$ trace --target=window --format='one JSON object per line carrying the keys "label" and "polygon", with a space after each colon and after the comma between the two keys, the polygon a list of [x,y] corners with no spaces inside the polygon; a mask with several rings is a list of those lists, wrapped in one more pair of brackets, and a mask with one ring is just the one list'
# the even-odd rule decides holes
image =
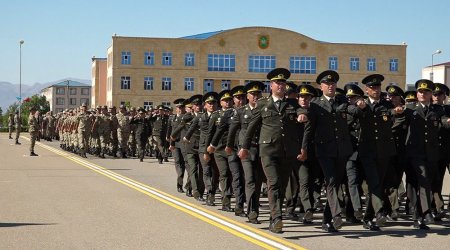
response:
{"label": "window", "polygon": [[128,52],[122,51],[122,61],[121,61],[123,65],[130,65],[131,63],[131,52]]}
{"label": "window", "polygon": [[276,67],[276,57],[274,56],[251,55],[250,55],[248,59],[249,67],[249,72],[269,72]]}
{"label": "window", "polygon": [[171,104],[171,102],[164,101],[160,104],[167,107],[169,107]]}
{"label": "window", "polygon": [[171,78],[169,77],[163,77],[162,80],[162,90],[169,90],[170,92],[171,88]]}
{"label": "window", "polygon": [[76,98],[70,98],[70,105],[77,105],[76,102]]}
{"label": "window", "polygon": [[145,110],[149,110],[153,105],[153,102],[149,101],[144,101],[144,105],[143,106]]}
{"label": "window", "polygon": [[376,58],[368,58],[367,61],[367,71],[376,71]]}
{"label": "window", "polygon": [[204,79],[204,85],[203,83],[204,89],[204,93],[211,92],[214,90],[214,80],[210,79]]}
{"label": "window", "polygon": [[64,105],[65,103],[65,98],[56,98],[56,104],[59,105]]}
{"label": "window", "polygon": [[80,104],[87,104],[85,105],[89,107],[89,99],[87,98],[81,98],[80,100]]}
{"label": "window", "polygon": [[353,71],[359,71],[359,58],[355,57],[351,57],[350,60],[350,70]]}
{"label": "window", "polygon": [[222,80],[221,85],[222,90],[229,90],[231,85],[231,80]]}
{"label": "window", "polygon": [[131,81],[130,76],[121,76],[121,89],[130,89]]}
{"label": "window", "polygon": [[166,66],[172,65],[172,53],[170,52],[163,52],[162,57],[162,65],[168,65]]}
{"label": "window", "polygon": [[144,64],[147,65],[154,65],[154,52],[145,52],[144,55]]}
{"label": "window", "polygon": [[144,77],[144,90],[153,90],[153,77]]}
{"label": "window", "polygon": [[56,94],[60,95],[64,95],[65,93],[65,88],[63,87],[60,87],[56,88]]}
{"label": "window", "polygon": [[389,63],[390,71],[393,72],[397,72],[398,70],[398,59],[396,58],[391,58],[390,61],[390,65]]}
{"label": "window", "polygon": [[70,95],[77,95],[77,89],[75,88],[71,88],[69,89],[70,91]]}
{"label": "window", "polygon": [[184,90],[187,91],[194,91],[194,78],[184,78]]}
{"label": "window", "polygon": [[338,69],[338,61],[337,57],[329,57],[329,70],[333,70],[337,71]]}
{"label": "window", "polygon": [[263,93],[270,93],[270,81],[263,81],[265,87],[264,88]]}
{"label": "window", "polygon": [[316,57],[306,56],[293,56],[291,57],[290,58],[290,70],[292,73],[311,74],[315,74],[316,72]]}
{"label": "window", "polygon": [[89,88],[81,88],[81,95],[89,95]]}
{"label": "window", "polygon": [[208,71],[215,71],[234,72],[235,70],[235,55],[231,54],[208,54]]}
{"label": "window", "polygon": [[195,58],[194,53],[186,53],[185,56],[185,66],[194,66],[195,62]]}

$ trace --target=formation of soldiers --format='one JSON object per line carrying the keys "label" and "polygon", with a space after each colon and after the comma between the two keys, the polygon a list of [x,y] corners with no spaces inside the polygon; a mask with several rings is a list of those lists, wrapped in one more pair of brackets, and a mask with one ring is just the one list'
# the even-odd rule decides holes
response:
{"label": "formation of soldiers", "polygon": [[[384,91],[380,88],[385,77],[376,73],[362,79],[363,87],[349,82],[343,89],[337,88],[339,77],[337,72],[329,70],[321,73],[316,80],[317,88],[310,84],[297,85],[288,81],[290,74],[288,69],[278,68],[268,73],[271,95],[263,98],[264,83],[256,81],[218,93],[212,92],[174,101],[175,111],[161,105],[153,109],[133,108],[100,106],[88,112],[86,105],[53,116],[51,112],[37,119],[40,137],[47,140],[58,139],[62,148],[85,157],[87,153],[103,158],[107,155],[114,157],[136,157],[142,161],[145,155],[155,156],[161,165],[171,153],[174,159],[177,190],[209,206],[221,205],[221,210],[231,212],[240,217],[247,217],[249,222],[259,225],[260,199],[265,186],[269,202],[270,215],[269,230],[275,233],[283,232],[283,220],[295,220],[307,225],[314,222],[314,213],[323,212],[322,230],[335,233],[344,225],[343,217],[349,223],[362,225],[365,229],[377,231],[388,221],[396,221],[402,212],[411,216],[416,229],[429,230],[428,223],[441,221],[446,215],[442,193],[443,180],[450,161],[449,141],[450,107],[445,102],[449,95],[448,86],[422,79],[415,83],[416,91],[404,91],[396,84],[389,84]],[[404,193],[407,198],[404,212],[399,209]],[[187,183],[182,184],[187,173]],[[220,191],[220,201],[215,200]]]}

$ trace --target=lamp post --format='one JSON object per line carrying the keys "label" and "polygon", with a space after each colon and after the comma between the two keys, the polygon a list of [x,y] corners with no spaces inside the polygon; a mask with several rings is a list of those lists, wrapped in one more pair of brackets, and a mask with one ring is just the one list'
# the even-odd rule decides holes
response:
{"label": "lamp post", "polygon": [[70,100],[69,95],[70,87],[69,89],[70,80],[67,80],[67,109],[71,108],[70,107]]}
{"label": "lamp post", "polygon": [[20,40],[19,43],[20,52],[19,65],[19,119],[21,119],[21,110],[22,100],[21,85],[22,67],[22,59],[21,61],[22,55],[22,45],[24,44],[24,40]]}
{"label": "lamp post", "polygon": [[434,79],[433,80],[434,76],[433,68],[434,64],[434,55],[442,53],[442,51],[440,50],[436,50],[432,55],[432,62],[431,69],[430,80],[433,81]]}

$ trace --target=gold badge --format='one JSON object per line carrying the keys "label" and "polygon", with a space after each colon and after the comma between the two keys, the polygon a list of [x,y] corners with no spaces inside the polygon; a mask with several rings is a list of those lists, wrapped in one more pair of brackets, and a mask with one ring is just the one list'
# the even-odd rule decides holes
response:
{"label": "gold badge", "polygon": [[301,89],[300,93],[303,94],[307,94],[308,92],[307,88],[305,87],[301,88]]}
{"label": "gold badge", "polygon": [[385,115],[383,115],[383,120],[386,121],[388,120],[388,117]]}
{"label": "gold badge", "polygon": [[390,87],[389,90],[390,93],[394,93],[395,92],[395,88],[394,87]]}
{"label": "gold badge", "polygon": [[419,88],[428,88],[428,86],[426,82],[423,82],[421,83]]}
{"label": "gold badge", "polygon": [[347,92],[347,94],[353,94],[353,89],[349,89]]}
{"label": "gold badge", "polygon": [[440,91],[440,89],[441,88],[437,87],[436,86],[435,91]]}
{"label": "gold badge", "polygon": [[327,79],[331,80],[332,79],[332,75],[328,75],[327,78]]}

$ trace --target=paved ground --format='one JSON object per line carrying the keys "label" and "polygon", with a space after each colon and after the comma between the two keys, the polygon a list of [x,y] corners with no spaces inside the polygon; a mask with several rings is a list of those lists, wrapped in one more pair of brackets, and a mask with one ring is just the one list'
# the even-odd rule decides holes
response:
{"label": "paved ground", "polygon": [[[7,139],[7,134],[0,134],[0,249],[182,249],[212,249],[300,248],[317,249],[343,248],[348,249],[378,249],[382,248],[397,249],[447,249],[450,244],[450,224],[448,218],[438,225],[431,225],[431,231],[421,231],[412,229],[412,223],[404,219],[390,223],[379,232],[372,232],[362,229],[361,225],[346,225],[338,234],[327,234],[320,230],[320,214],[314,224],[305,226],[297,222],[287,221],[284,234],[276,235],[268,232],[267,199],[262,200],[261,224],[256,226],[246,223],[246,219],[236,217],[231,213],[222,212],[216,207],[208,207],[194,200],[176,192],[174,162],[159,165],[155,159],[145,159],[142,164],[135,159],[99,159],[91,156],[87,160],[59,150],[57,142],[44,142],[36,144],[37,157],[28,157],[29,142],[25,137],[21,138],[22,146],[13,145],[13,141]],[[450,192],[450,179],[447,173],[444,189],[446,193]]]}

